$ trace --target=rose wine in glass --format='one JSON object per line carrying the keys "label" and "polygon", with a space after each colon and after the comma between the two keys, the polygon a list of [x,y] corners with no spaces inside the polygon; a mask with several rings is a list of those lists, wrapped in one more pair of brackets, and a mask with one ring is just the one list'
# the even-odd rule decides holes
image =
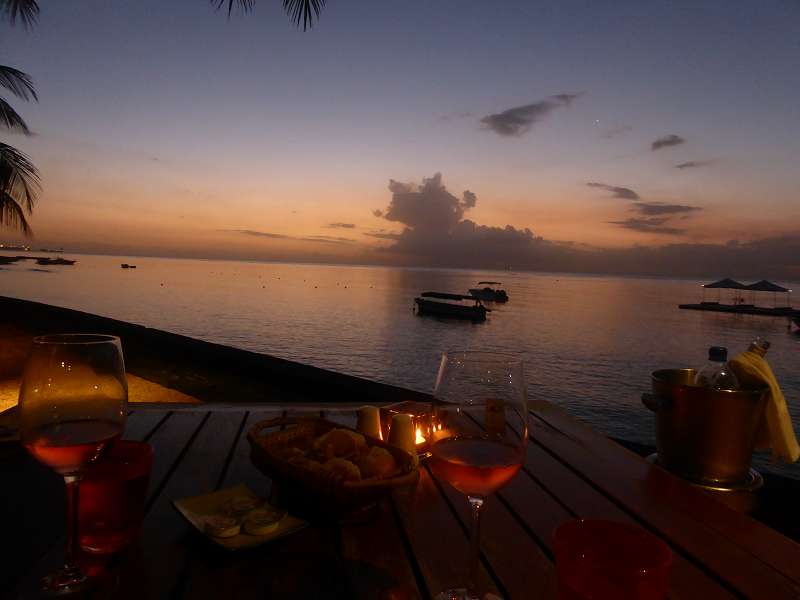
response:
{"label": "rose wine in glass", "polygon": [[467,496],[472,510],[472,524],[467,568],[462,585],[440,592],[436,600],[471,600],[481,597],[475,583],[479,553],[479,540],[481,509],[487,497],[513,479],[521,467],[527,442],[527,415],[526,390],[521,359],[513,354],[482,352],[448,352],[443,355],[434,392],[434,420],[436,427],[432,429],[431,466],[436,476]]}
{"label": "rose wine in glass", "polygon": [[61,569],[45,578],[42,585],[49,594],[63,594],[83,591],[87,586],[87,578],[77,565],[76,558],[78,544],[77,525],[78,503],[78,485],[85,468],[99,457],[122,434],[127,404],[127,384],[120,340],[112,336],[89,334],[60,334],[35,338],[22,380],[19,402],[21,439],[25,447],[32,456],[64,477],[67,497],[67,540],[64,563]]}

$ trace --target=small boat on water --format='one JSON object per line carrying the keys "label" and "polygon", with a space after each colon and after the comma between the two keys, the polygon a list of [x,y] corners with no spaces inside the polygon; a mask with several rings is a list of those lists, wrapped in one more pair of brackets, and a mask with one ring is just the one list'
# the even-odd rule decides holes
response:
{"label": "small boat on water", "polygon": [[[485,321],[488,310],[481,302],[480,298],[470,295],[454,294],[428,291],[421,294],[415,300],[418,316],[427,315],[463,319],[478,322]],[[461,301],[471,301],[473,304],[462,304]],[[445,303],[439,300],[448,300]]]}
{"label": "small boat on water", "polygon": [[479,286],[487,286],[482,288],[473,288],[469,289],[469,293],[474,297],[484,301],[507,302],[509,298],[505,290],[501,289],[496,289],[489,286],[502,285],[502,282],[486,281],[481,281],[477,283]]}
{"label": "small boat on water", "polygon": [[126,263],[122,263],[121,266],[121,268],[126,269],[133,269],[137,268],[136,265],[134,265]]}
{"label": "small boat on water", "polygon": [[41,257],[36,259],[37,264],[42,265],[74,265],[76,261],[74,260],[66,259],[58,257],[56,258]]}

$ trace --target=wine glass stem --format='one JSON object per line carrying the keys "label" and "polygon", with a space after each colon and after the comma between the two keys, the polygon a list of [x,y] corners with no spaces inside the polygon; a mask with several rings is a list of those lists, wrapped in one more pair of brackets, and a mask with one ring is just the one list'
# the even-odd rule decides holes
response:
{"label": "wine glass stem", "polygon": [[66,541],[64,565],[64,571],[74,572],[77,576],[81,572],[77,562],[79,547],[78,524],[78,487],[80,479],[80,475],[65,475],[64,478],[66,490],[67,510],[67,520]]}
{"label": "wine glass stem", "polygon": [[477,596],[477,577],[480,546],[480,532],[481,510],[484,503],[484,498],[468,496],[471,508],[472,518],[470,537],[469,552],[465,582],[467,591],[472,595]]}

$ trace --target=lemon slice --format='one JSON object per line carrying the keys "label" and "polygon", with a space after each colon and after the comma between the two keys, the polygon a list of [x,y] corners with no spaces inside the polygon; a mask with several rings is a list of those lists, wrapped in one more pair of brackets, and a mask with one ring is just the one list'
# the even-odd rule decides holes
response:
{"label": "lemon slice", "polygon": [[241,527],[238,521],[234,518],[220,515],[214,515],[206,518],[204,528],[205,532],[214,537],[223,538],[227,538],[235,536],[240,533]]}
{"label": "lemon slice", "polygon": [[265,535],[274,532],[278,527],[286,513],[284,511],[264,510],[255,510],[248,514],[244,521],[244,528],[245,532],[251,535]]}

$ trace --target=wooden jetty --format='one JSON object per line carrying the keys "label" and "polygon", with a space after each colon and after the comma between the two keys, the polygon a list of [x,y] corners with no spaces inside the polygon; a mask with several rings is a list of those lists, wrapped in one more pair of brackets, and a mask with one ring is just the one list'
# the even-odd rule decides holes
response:
{"label": "wooden jetty", "polygon": [[[774,317],[783,317],[794,320],[796,322],[800,321],[800,310],[791,307],[791,295],[792,290],[766,280],[761,280],[750,285],[746,285],[730,278],[726,278],[715,282],[702,285],[703,291],[703,298],[701,302],[680,304],[678,308],[683,309]],[[755,306],[755,294],[764,292],[773,294],[773,307]],[[724,304],[720,302],[720,297],[721,290],[733,290],[736,295],[732,304]],[[712,288],[717,291],[717,301],[705,301],[705,291]],[[777,294],[786,294],[786,304],[782,306],[777,306]],[[747,303],[742,295],[746,292],[750,292],[751,302]]]}
{"label": "wooden jetty", "polygon": [[760,307],[748,304],[737,304],[733,305],[716,302],[702,302],[700,303],[680,304],[678,308],[683,309],[730,313],[790,318],[795,319],[800,317],[800,310],[790,307]]}

